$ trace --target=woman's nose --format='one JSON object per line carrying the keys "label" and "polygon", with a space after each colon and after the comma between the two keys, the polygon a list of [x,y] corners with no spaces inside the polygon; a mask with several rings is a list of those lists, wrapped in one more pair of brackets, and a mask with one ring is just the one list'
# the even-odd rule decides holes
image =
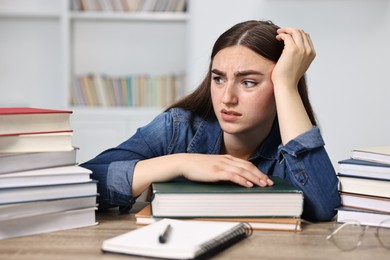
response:
{"label": "woman's nose", "polygon": [[238,100],[235,85],[231,83],[227,83],[229,84],[226,84],[222,98],[222,103],[227,104],[236,104]]}

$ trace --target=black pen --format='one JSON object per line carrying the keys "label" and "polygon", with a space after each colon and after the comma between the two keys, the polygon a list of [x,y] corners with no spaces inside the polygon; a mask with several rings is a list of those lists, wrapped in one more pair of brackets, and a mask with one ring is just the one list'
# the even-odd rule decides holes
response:
{"label": "black pen", "polygon": [[162,243],[166,243],[168,240],[169,235],[171,231],[171,226],[172,225],[168,224],[165,229],[163,233],[159,235],[159,242]]}

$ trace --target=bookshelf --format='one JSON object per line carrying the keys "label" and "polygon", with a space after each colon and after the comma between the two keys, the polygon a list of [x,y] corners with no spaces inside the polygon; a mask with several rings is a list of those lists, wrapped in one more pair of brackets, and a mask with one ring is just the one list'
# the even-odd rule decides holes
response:
{"label": "bookshelf", "polygon": [[[72,118],[72,126],[74,130],[74,145],[80,147],[78,162],[85,161],[105,149],[118,144],[126,139],[140,127],[148,122],[163,110],[163,106],[156,105],[128,106],[121,105],[99,106],[74,105],[71,101],[71,86],[74,78],[81,75],[107,75],[113,77],[122,77],[130,75],[148,75],[156,77],[160,75],[185,75],[186,62],[187,12],[164,12],[138,11],[128,12],[123,10],[101,11],[80,11],[72,9],[75,0],[0,0],[0,31],[7,40],[0,43],[0,55],[5,58],[0,62],[0,66],[7,69],[0,77],[0,92],[7,91],[7,95],[1,95],[0,102],[1,106],[27,106],[70,109],[74,111]],[[184,80],[180,88],[185,89]],[[6,90],[5,86],[12,86]]]}

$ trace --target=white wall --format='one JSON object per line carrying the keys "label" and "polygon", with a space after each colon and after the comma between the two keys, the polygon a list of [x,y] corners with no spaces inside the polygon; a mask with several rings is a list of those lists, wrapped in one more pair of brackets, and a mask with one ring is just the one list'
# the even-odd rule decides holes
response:
{"label": "white wall", "polygon": [[317,56],[307,74],[309,87],[309,93],[326,143],[326,147],[334,165],[337,169],[337,161],[348,157],[351,149],[362,146],[390,145],[390,84],[388,78],[390,71],[390,51],[389,47],[390,37],[390,1],[383,0],[232,0],[198,0],[190,2],[191,19],[189,23],[188,54],[188,85],[193,88],[201,81],[207,68],[212,45],[218,36],[224,31],[236,23],[249,19],[270,20],[280,26],[290,26],[304,28],[311,36],[317,51]]}
{"label": "white wall", "polygon": [[59,84],[61,77],[61,67],[57,65],[61,63],[60,48],[61,46],[58,20],[52,19],[8,19],[0,17],[0,106],[42,106],[42,99],[45,107],[55,108],[64,103],[58,93],[61,93]]}
{"label": "white wall", "polygon": [[[348,157],[351,149],[361,146],[390,144],[390,120],[388,120],[390,112],[390,84],[386,76],[390,73],[390,51],[389,47],[390,37],[390,1],[386,0],[190,0],[190,18],[187,31],[188,35],[186,57],[189,88],[194,88],[204,76],[208,63],[208,59],[213,43],[221,33],[238,22],[250,19],[269,19],[281,26],[300,26],[310,33],[317,50],[317,57],[308,72],[309,91],[326,143],[329,154],[335,166],[338,160]],[[0,47],[0,105],[43,106],[57,108],[67,101],[59,91],[59,83],[64,76],[62,72],[60,22],[59,16],[45,19],[0,18],[0,30],[1,34]],[[52,0],[43,0],[45,9],[59,9],[58,5],[51,7]],[[1,8],[16,1],[0,0]],[[141,67],[150,66],[151,60],[146,59]],[[184,53],[186,48],[178,48],[180,56]],[[23,3],[31,2],[32,7],[36,1],[24,0]],[[82,67],[77,67],[76,72],[84,71]],[[185,46],[185,41],[179,41]],[[89,25],[87,22],[81,26]]]}

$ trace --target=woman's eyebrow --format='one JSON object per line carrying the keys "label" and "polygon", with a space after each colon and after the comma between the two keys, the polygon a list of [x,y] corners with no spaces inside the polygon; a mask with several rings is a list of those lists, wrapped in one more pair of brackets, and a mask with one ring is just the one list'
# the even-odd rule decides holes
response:
{"label": "woman's eyebrow", "polygon": [[[264,75],[264,74],[258,71],[254,70],[246,70],[244,71],[239,71],[235,73],[235,76],[238,77],[246,76],[251,75]],[[217,69],[213,69],[210,71],[214,74],[216,74],[222,76],[226,76],[226,73]]]}
{"label": "woman's eyebrow", "polygon": [[222,76],[226,76],[226,73],[221,71],[217,69],[213,69],[210,71],[214,74],[216,74]]}
{"label": "woman's eyebrow", "polygon": [[235,76],[238,77],[246,76],[251,75],[264,75],[264,74],[258,71],[254,70],[247,70],[245,71],[239,71],[235,73]]}

